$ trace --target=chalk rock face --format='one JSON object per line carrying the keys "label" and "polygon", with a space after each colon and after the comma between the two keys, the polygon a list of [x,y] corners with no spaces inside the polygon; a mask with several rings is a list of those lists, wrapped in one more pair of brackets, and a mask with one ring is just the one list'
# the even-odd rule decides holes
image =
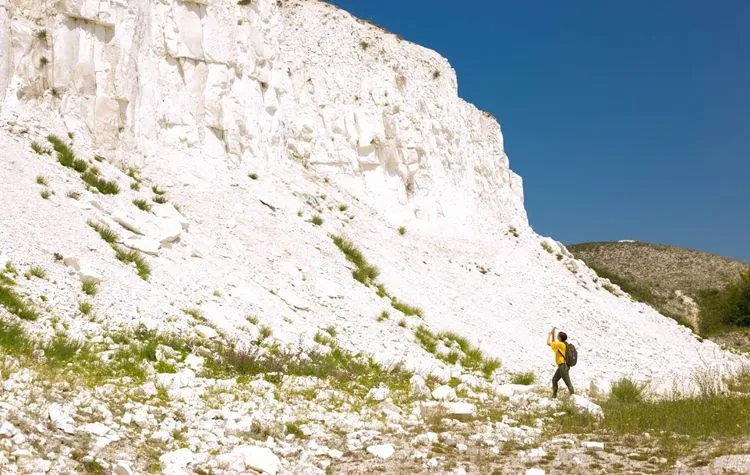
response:
{"label": "chalk rock face", "polygon": [[[228,156],[236,163],[250,160],[258,162],[296,161],[327,174],[336,174],[339,185],[362,194],[369,203],[394,218],[419,218],[424,224],[441,217],[478,225],[490,215],[525,227],[521,178],[510,170],[498,121],[457,97],[456,74],[443,57],[363,22],[326,3],[317,1],[293,2],[258,0],[248,5],[225,2],[63,0],[50,6],[40,0],[0,0],[0,101],[3,108],[27,102],[44,103],[64,116],[70,127],[90,132],[93,147],[114,155],[137,152],[148,157],[155,144],[167,145],[175,151],[198,148],[207,156]],[[35,23],[35,18],[47,18],[44,25]],[[174,234],[166,231],[162,237],[167,240]]]}

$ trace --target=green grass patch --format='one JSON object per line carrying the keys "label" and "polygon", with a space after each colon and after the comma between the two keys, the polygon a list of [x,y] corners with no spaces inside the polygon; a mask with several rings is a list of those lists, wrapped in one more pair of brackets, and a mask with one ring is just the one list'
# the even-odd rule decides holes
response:
{"label": "green grass patch", "polygon": [[136,199],[132,200],[132,202],[135,206],[141,210],[146,212],[150,212],[152,208],[149,202],[143,199]]}
{"label": "green grass patch", "polygon": [[[71,168],[80,173],[85,173],[89,166],[88,162],[82,159],[79,159],[75,158],[73,162]],[[97,173],[92,171],[92,174],[96,175]]]}
{"label": "green grass patch", "polygon": [[12,355],[31,355],[34,345],[21,325],[0,320],[0,348],[4,353]]}
{"label": "green grass patch", "polygon": [[352,353],[337,346],[335,342],[329,342],[330,351],[324,354],[314,352],[309,354],[309,359],[301,360],[294,354],[286,353],[275,346],[261,352],[252,350],[243,351],[232,348],[218,347],[214,350],[215,357],[207,360],[206,366],[210,373],[217,376],[236,376],[240,375],[251,376],[270,374],[281,374],[293,376],[310,376],[326,380],[337,389],[364,397],[370,389],[382,384],[388,386],[393,393],[407,397],[409,389],[409,379],[412,374],[400,366],[384,367],[368,356]]}
{"label": "green grass patch", "polygon": [[98,284],[94,281],[90,280],[86,280],[82,282],[81,287],[82,292],[87,295],[91,296],[96,295],[96,294],[98,290]]}
{"label": "green grass patch", "polygon": [[391,303],[392,307],[407,316],[414,316],[423,317],[423,311],[421,308],[404,303],[397,300],[393,298]]}
{"label": "green grass patch", "polygon": [[152,191],[155,195],[165,195],[167,191],[159,189],[158,186],[155,185],[151,187]]}
{"label": "green grass patch", "polygon": [[0,286],[0,304],[8,311],[12,314],[24,320],[28,320],[32,321],[37,319],[38,315],[30,302],[28,302],[16,293],[13,289],[11,285],[7,284],[7,277]]}
{"label": "green grass patch", "polygon": [[117,233],[107,226],[102,224],[96,223],[90,220],[86,223],[97,232],[104,241],[110,244],[116,243],[119,239]]}
{"label": "green grass patch", "polygon": [[554,249],[552,247],[548,242],[544,241],[543,240],[540,244],[543,249],[547,252],[551,254],[554,253]]}
{"label": "green grass patch", "polygon": [[112,245],[112,246],[115,251],[117,259],[126,264],[134,264],[138,274],[143,280],[148,280],[151,273],[151,269],[150,266],[141,253],[135,250],[130,249],[130,250],[120,246]]}
{"label": "green grass patch", "polygon": [[79,354],[79,352],[84,353],[88,351],[86,345],[79,341],[70,339],[67,335],[61,334],[57,334],[44,348],[44,352],[46,359],[54,365],[60,365],[65,364],[71,360]]}
{"label": "green grass patch", "polygon": [[316,215],[312,218],[311,222],[315,225],[319,226],[323,224],[323,219],[320,215]]}
{"label": "green grass patch", "polygon": [[100,193],[112,195],[117,194],[120,192],[119,184],[115,180],[109,181],[104,179],[90,172],[88,172],[81,175],[82,180],[93,188],[97,189]]}
{"label": "green grass patch", "polygon": [[530,371],[526,372],[519,372],[511,374],[511,384],[528,385],[533,385],[536,381],[536,376],[533,372]]}
{"label": "green grass patch", "polygon": [[344,204],[340,204],[338,208],[340,212],[344,212],[348,210],[348,205]]}
{"label": "green grass patch", "polygon": [[643,402],[644,400],[645,385],[637,383],[628,378],[622,378],[613,383],[610,395],[610,400],[616,402],[630,404]]}
{"label": "green grass patch", "polygon": [[251,173],[247,176],[253,180],[257,180],[258,179],[258,175],[255,173]]}
{"label": "green grass patch", "polygon": [[286,424],[286,433],[293,435],[299,439],[303,439],[307,437],[301,429],[300,426],[300,422],[291,422]]}
{"label": "green grass patch", "polygon": [[205,317],[202,312],[202,311],[196,308],[186,308],[182,310],[185,314],[190,316],[196,320],[205,321]]}
{"label": "green grass patch", "polygon": [[407,231],[405,227],[403,226],[402,226],[398,228],[398,233],[403,236],[404,235],[405,235]]}
{"label": "green grass patch", "polygon": [[332,235],[331,237],[334,243],[342,252],[348,260],[354,264],[356,268],[353,272],[353,277],[358,281],[368,286],[374,283],[375,279],[379,276],[379,270],[374,266],[368,263],[364,256],[348,238],[338,235]]}
{"label": "green grass patch", "polygon": [[[465,368],[481,372],[485,378],[490,379],[494,371],[500,367],[501,363],[499,359],[486,357],[479,348],[472,346],[467,339],[453,332],[442,332],[438,334],[433,334],[426,326],[422,325],[415,329],[415,336],[418,342],[425,350],[434,355],[439,359],[449,364],[453,364],[458,363]],[[446,354],[437,354],[437,347],[439,342],[452,349]]]}
{"label": "green grass patch", "polygon": [[698,297],[701,320],[700,325],[702,334],[711,334],[721,330],[728,326],[734,326],[745,327],[750,326],[750,265],[745,271],[740,273],[739,278],[727,282],[723,288],[700,291]]}
{"label": "green grass patch", "polygon": [[167,198],[165,196],[159,195],[154,195],[152,199],[153,202],[160,204],[164,204],[167,202]]}
{"label": "green grass patch", "polygon": [[48,154],[51,152],[50,151],[37,142],[35,141],[31,143],[31,149],[36,153],[40,155],[44,154]]}
{"label": "green grass patch", "polygon": [[45,177],[41,175],[38,175],[36,178],[36,183],[40,185],[47,186],[48,184],[48,183]]}
{"label": "green grass patch", "polygon": [[157,361],[154,365],[154,370],[158,373],[168,373],[172,374],[177,373],[177,368],[174,366],[164,361]]}
{"label": "green grass patch", "polygon": [[49,191],[51,190],[44,190],[40,192],[40,196],[44,199],[47,200],[53,194]]}
{"label": "green grass patch", "polygon": [[25,275],[28,278],[34,277],[42,279],[46,279],[47,277],[46,271],[41,267],[39,266],[32,266],[27,272]]}
{"label": "green grass patch", "polygon": [[83,302],[79,302],[79,310],[81,314],[85,315],[89,315],[92,313],[93,309],[93,305],[89,302],[81,301]]}

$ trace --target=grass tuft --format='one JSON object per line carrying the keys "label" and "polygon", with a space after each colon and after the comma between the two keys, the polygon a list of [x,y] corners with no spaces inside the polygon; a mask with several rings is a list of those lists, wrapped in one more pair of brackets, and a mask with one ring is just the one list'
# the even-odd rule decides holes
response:
{"label": "grass tuft", "polygon": [[79,302],[79,310],[81,314],[85,315],[89,315],[92,313],[93,309],[93,305],[89,302]]}
{"label": "grass tuft", "polygon": [[48,154],[51,152],[50,151],[42,146],[42,145],[35,141],[31,143],[31,149],[36,153],[40,155],[44,154]]}
{"label": "grass tuft", "polygon": [[163,204],[167,202],[167,198],[165,196],[159,195],[155,195],[154,197],[153,195],[152,201],[159,204]]}
{"label": "grass tuft", "polygon": [[339,211],[343,212],[347,211],[348,207],[348,205],[344,204],[342,204],[338,206]]}
{"label": "grass tuft", "polygon": [[117,233],[107,226],[102,224],[96,223],[90,220],[86,223],[95,230],[106,243],[112,244],[116,243],[119,239]]}
{"label": "grass tuft", "polygon": [[533,385],[536,381],[536,375],[530,371],[525,372],[513,373],[511,376],[511,384],[528,385]]}
{"label": "grass tuft", "polygon": [[315,215],[312,219],[312,223],[315,225],[319,226],[323,224],[324,221],[320,215]]}
{"label": "grass tuft", "polygon": [[404,226],[402,226],[398,228],[398,233],[403,236],[404,235],[405,235],[407,230],[406,229]]}
{"label": "grass tuft", "polygon": [[84,294],[92,296],[96,294],[98,290],[98,286],[96,282],[92,280],[84,280],[81,285],[81,289],[84,293]]}
{"label": "grass tuft", "polygon": [[78,353],[87,351],[87,347],[82,342],[70,339],[69,337],[63,334],[58,334],[45,346],[44,351],[45,356],[52,364],[63,364],[68,362],[74,358]]}
{"label": "grass tuft", "polygon": [[423,311],[421,308],[410,305],[399,301],[392,297],[392,307],[407,316],[414,316],[423,317]]}
{"label": "grass tuft", "polygon": [[[4,353],[12,355],[29,355],[33,350],[33,342],[31,341],[21,325],[14,323],[10,323],[0,320],[0,347]],[[0,286],[0,296],[2,291]]]}
{"label": "grass tuft", "polygon": [[135,206],[141,210],[146,212],[150,212],[152,208],[150,204],[146,200],[142,199],[134,199],[132,202]]}
{"label": "grass tuft", "polygon": [[115,180],[109,181],[99,177],[95,173],[88,172],[81,175],[82,180],[89,185],[97,189],[100,193],[113,195],[119,193],[120,189],[118,184]]}
{"label": "grass tuft", "polygon": [[143,280],[147,280],[150,276],[151,272],[150,266],[141,253],[135,250],[128,250],[120,246],[112,244],[113,249],[115,250],[116,258],[122,262],[128,264],[134,264],[138,274]]}
{"label": "grass tuft", "polygon": [[1,281],[0,286],[0,304],[8,311],[12,314],[24,320],[36,320],[38,316],[32,305],[16,293],[6,281],[10,280],[6,278]]}
{"label": "grass tuft", "polygon": [[49,197],[53,194],[50,191],[45,189],[46,190],[41,191],[40,194],[41,197],[46,200],[50,198]]}
{"label": "grass tuft", "polygon": [[40,185],[47,186],[48,184],[48,183],[45,177],[41,175],[38,175],[36,178],[36,183]]}
{"label": "grass tuft", "polygon": [[247,176],[253,180],[257,180],[258,179],[258,175],[255,173],[251,173]]}
{"label": "grass tuft", "polygon": [[370,265],[362,254],[348,238],[337,235],[332,235],[331,237],[334,243],[344,254],[346,258],[357,267],[353,272],[353,277],[358,281],[368,286],[373,283],[380,273],[377,267]]}
{"label": "grass tuft", "polygon": [[34,277],[42,279],[46,279],[47,277],[46,271],[41,267],[39,266],[33,266],[28,270],[27,274],[27,278]]}
{"label": "grass tuft", "polygon": [[645,386],[637,383],[628,378],[621,378],[612,385],[610,396],[610,401],[618,403],[623,403],[630,404],[643,402]]}

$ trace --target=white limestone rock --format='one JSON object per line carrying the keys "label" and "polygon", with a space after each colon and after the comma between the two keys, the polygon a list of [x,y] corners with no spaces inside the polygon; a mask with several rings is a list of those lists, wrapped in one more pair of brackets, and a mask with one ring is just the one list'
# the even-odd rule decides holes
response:
{"label": "white limestone rock", "polygon": [[222,454],[217,457],[217,462],[220,468],[238,473],[245,473],[248,469],[266,473],[270,475],[276,475],[281,467],[281,461],[269,448],[247,445],[234,447],[231,452]]}
{"label": "white limestone rock", "polygon": [[196,325],[195,330],[197,334],[200,338],[209,339],[213,339],[219,337],[219,333],[214,329],[206,325]]}
{"label": "white limestone rock", "polygon": [[585,448],[591,450],[599,451],[600,450],[604,450],[604,444],[603,442],[593,441],[582,441],[581,445]]}
{"label": "white limestone rock", "polygon": [[473,417],[476,413],[477,409],[475,405],[470,403],[464,402],[445,402],[440,405],[445,411],[447,416],[462,419],[469,419]]}
{"label": "white limestone rock", "polygon": [[132,237],[124,240],[123,243],[126,247],[140,251],[147,254],[155,256],[159,255],[159,252],[161,247],[161,243],[155,239],[148,237]]}
{"label": "white limestone rock", "polygon": [[375,401],[383,401],[389,397],[390,391],[388,387],[380,385],[379,387],[370,389],[367,395],[368,399]]}
{"label": "white limestone rock", "polygon": [[395,452],[394,447],[390,444],[381,444],[377,445],[371,445],[367,447],[367,452],[381,459],[386,460],[393,456]]}
{"label": "white limestone rock", "polygon": [[128,461],[119,460],[115,462],[112,468],[112,475],[135,475],[135,473],[131,467],[131,465]]}
{"label": "white limestone rock", "polygon": [[510,398],[517,394],[531,393],[534,389],[533,385],[507,384],[503,384],[498,386],[494,389],[497,395],[506,397]]}
{"label": "white limestone rock", "polygon": [[580,410],[586,411],[595,417],[600,419],[604,417],[604,414],[600,406],[592,402],[583,396],[575,394],[571,398],[574,406]]}
{"label": "white limestone rock", "polygon": [[439,386],[432,391],[432,395],[433,399],[440,401],[454,401],[457,397],[455,390],[451,387],[446,385],[441,385],[443,386]]}
{"label": "white limestone rock", "polygon": [[56,428],[61,430],[66,433],[73,434],[76,432],[73,419],[70,414],[70,409],[61,405],[58,403],[52,403],[48,409],[48,415],[49,419]]}

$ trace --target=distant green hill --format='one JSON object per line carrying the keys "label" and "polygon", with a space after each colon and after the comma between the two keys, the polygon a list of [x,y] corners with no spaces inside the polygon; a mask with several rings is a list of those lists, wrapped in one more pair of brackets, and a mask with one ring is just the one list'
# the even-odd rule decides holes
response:
{"label": "distant green hill", "polygon": [[701,319],[701,304],[706,295],[723,288],[729,280],[738,279],[739,273],[748,268],[748,263],[712,254],[674,246],[641,242],[592,242],[566,246],[570,251],[600,275],[611,280],[636,299],[648,304],[663,314],[692,327],[705,336],[710,334],[712,338],[747,351],[750,346],[750,331],[746,330],[728,332],[708,327]]}

